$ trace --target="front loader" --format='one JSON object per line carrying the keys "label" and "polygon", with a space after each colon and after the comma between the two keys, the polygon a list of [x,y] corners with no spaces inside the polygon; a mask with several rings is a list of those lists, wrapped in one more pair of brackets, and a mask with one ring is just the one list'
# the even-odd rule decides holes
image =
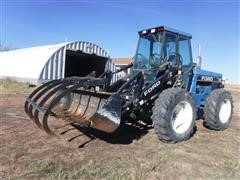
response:
{"label": "front loader", "polygon": [[[48,123],[49,117],[57,119],[60,118],[79,125],[85,127],[93,128],[107,133],[111,133],[115,132],[126,117],[134,115],[137,122],[143,113],[149,115],[146,120],[151,122],[160,140],[169,143],[176,143],[190,138],[195,130],[195,123],[197,112],[204,112],[204,125],[210,129],[219,130],[224,130],[229,126],[233,112],[233,103],[231,94],[227,91],[223,89],[222,78],[221,74],[203,70],[196,64],[192,62],[191,41],[191,35],[162,26],[154,28],[148,29],[139,32],[139,41],[133,63],[115,72],[107,71],[96,77],[95,71],[84,77],[70,77],[63,79],[50,81],[39,87],[30,94],[25,103],[25,111],[38,127],[44,130],[51,135],[56,135]],[[113,75],[118,73],[129,68],[132,72],[123,78],[111,83]]]}

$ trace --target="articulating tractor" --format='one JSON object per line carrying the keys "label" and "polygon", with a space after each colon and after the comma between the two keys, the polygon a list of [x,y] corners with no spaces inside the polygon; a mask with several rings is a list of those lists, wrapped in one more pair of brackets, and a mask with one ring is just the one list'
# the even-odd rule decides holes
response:
{"label": "articulating tractor", "polygon": [[[202,70],[198,63],[193,63],[191,48],[191,35],[163,26],[147,29],[139,32],[139,39],[136,52],[132,64],[123,67],[114,73],[108,70],[96,77],[96,72],[94,71],[84,77],[69,77],[50,81],[40,86],[33,91],[26,100],[25,105],[25,111],[31,119],[35,122],[37,126],[44,130],[50,135],[56,135],[53,128],[49,125],[48,118],[54,118],[56,124],[58,118],[77,124],[88,129],[95,129],[98,131],[111,134],[115,132],[127,117],[135,117],[135,121],[140,120],[141,114],[150,115],[144,120],[150,122],[160,140],[167,143],[176,143],[189,139],[194,133],[196,127],[197,112],[202,112],[205,127],[215,130],[223,130],[229,127],[232,118],[233,110],[233,102],[231,94],[225,90],[222,81],[222,75],[218,73]],[[124,77],[114,82],[111,81],[113,76],[126,69],[130,69],[130,73]]]}

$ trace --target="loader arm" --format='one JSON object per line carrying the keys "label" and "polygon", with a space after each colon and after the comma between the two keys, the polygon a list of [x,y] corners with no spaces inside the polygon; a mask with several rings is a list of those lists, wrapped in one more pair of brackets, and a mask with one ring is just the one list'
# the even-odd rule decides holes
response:
{"label": "loader arm", "polygon": [[173,85],[177,78],[176,76],[179,70],[179,68],[177,67],[172,67],[168,69],[165,72],[154,81],[150,84],[144,88],[140,96],[140,99],[143,101],[149,101],[147,100],[152,99],[157,95],[163,90]]}
{"label": "loader arm", "polygon": [[144,75],[142,71],[138,71],[133,75],[129,77],[127,82],[126,82],[119,88],[117,92],[112,95],[108,100],[108,105],[103,107],[104,110],[97,111],[106,118],[114,118],[120,121],[121,115],[129,112],[133,112],[141,109],[144,104],[152,100],[158,96],[161,92],[163,90],[167,88],[172,86],[178,79],[178,73],[182,66],[176,65],[178,66],[169,66],[162,74],[162,71],[160,76],[154,81],[146,85],[144,81]]}

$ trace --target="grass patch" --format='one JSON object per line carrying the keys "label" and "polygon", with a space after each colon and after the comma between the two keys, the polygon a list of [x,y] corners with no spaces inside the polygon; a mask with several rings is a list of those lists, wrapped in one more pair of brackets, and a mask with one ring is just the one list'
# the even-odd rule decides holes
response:
{"label": "grass patch", "polygon": [[0,94],[4,95],[9,94],[27,94],[33,91],[34,88],[30,87],[29,88],[29,84],[15,81],[16,80],[8,79],[0,79]]}

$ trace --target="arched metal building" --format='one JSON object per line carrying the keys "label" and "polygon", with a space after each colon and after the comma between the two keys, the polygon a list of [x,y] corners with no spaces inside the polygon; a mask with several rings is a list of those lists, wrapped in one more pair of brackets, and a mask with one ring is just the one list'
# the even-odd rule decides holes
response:
{"label": "arched metal building", "polygon": [[[43,46],[21,49],[10,51],[0,53],[0,74],[1,78],[9,77],[14,79],[33,84],[37,84],[45,82],[50,80],[59,79],[71,76],[84,76],[92,72],[92,71],[96,71],[98,76],[100,74],[105,70],[111,70],[115,73],[116,68],[107,52],[103,49],[97,45],[90,42],[80,41],[65,43]],[[116,77],[114,77],[113,80],[114,82]]]}

